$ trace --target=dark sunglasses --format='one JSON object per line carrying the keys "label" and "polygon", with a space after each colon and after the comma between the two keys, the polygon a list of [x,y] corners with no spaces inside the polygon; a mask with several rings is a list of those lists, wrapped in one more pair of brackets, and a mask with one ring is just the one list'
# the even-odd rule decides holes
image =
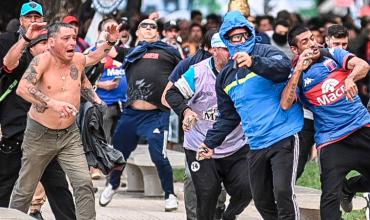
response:
{"label": "dark sunglasses", "polygon": [[249,35],[249,33],[247,32],[243,32],[245,33],[240,33],[229,36],[228,35],[226,39],[233,43],[237,43],[241,41],[243,37],[246,41],[248,39]]}
{"label": "dark sunglasses", "polygon": [[140,28],[148,28],[149,27],[151,29],[157,29],[157,25],[152,23],[141,23],[140,26]]}

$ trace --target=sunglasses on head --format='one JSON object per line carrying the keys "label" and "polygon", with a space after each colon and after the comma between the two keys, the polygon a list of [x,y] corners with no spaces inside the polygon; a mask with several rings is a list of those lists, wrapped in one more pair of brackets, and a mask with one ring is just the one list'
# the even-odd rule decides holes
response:
{"label": "sunglasses on head", "polygon": [[148,28],[149,27],[151,29],[157,29],[157,25],[152,23],[141,23],[140,26],[142,28]]}

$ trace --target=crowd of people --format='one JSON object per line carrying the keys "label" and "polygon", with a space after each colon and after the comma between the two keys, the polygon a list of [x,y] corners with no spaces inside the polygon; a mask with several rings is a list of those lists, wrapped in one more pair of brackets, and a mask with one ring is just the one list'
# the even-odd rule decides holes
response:
{"label": "crowd of people", "polygon": [[[100,170],[90,166],[86,158],[78,124],[88,104],[104,109],[101,123],[105,139],[126,161],[139,143],[147,143],[151,159],[157,169],[164,195],[164,211],[171,212],[179,207],[173,184],[173,171],[166,154],[169,141],[182,142],[186,157],[184,190],[187,219],[210,220],[217,219],[232,220],[242,213],[252,200],[263,219],[301,219],[294,189],[296,181],[302,174],[307,161],[319,155],[322,194],[320,204],[321,219],[341,219],[340,205],[345,212],[351,212],[353,195],[360,192],[370,192],[370,115],[366,107],[369,101],[368,80],[370,57],[370,17],[361,17],[361,27],[357,27],[350,16],[325,15],[305,21],[297,14],[282,10],[275,18],[269,15],[253,16],[232,10],[223,16],[211,14],[204,19],[202,13],[196,10],[191,12],[191,20],[180,19],[167,21],[156,12],[132,22],[125,18],[106,17],[98,24],[96,41],[92,46],[85,41],[81,23],[77,17],[68,14],[59,22],[48,24],[44,21],[44,8],[38,3],[32,1],[22,5],[19,19],[11,22],[5,33],[0,34],[1,81],[0,86],[0,123],[1,127],[0,160],[0,206],[17,209],[41,220],[41,207],[47,196],[55,219],[96,219],[93,179],[101,176]],[[125,166],[112,169],[107,178],[106,186],[99,196],[99,206],[108,206],[121,184],[121,176]],[[346,175],[354,169],[360,174],[347,180]],[[230,195],[230,202],[225,206],[226,194]],[[67,177],[73,189],[73,198],[69,188]]]}

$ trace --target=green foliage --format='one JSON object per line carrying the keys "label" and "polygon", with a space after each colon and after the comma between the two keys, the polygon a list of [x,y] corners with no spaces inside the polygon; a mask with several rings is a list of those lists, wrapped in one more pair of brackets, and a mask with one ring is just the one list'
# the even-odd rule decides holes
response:
{"label": "green foliage", "polygon": [[221,7],[217,1],[213,0],[198,0],[193,2],[194,6],[192,7],[195,9],[203,8],[201,7],[207,8],[209,14],[210,13],[219,13],[221,9]]}
{"label": "green foliage", "polygon": [[[317,189],[321,189],[320,176],[319,167],[317,163],[311,161],[306,164],[304,172],[297,182],[297,185],[313,188]],[[344,220],[365,220],[365,211],[363,210],[358,210],[348,213],[344,213],[344,211],[342,216]],[[355,171],[351,171],[347,176],[347,178],[358,175],[359,173]]]}
{"label": "green foliage", "polygon": [[[321,189],[320,178],[320,173],[318,164],[315,162],[311,161],[306,164],[305,169],[301,177],[297,180],[297,185],[318,189],[320,190]],[[365,211],[363,210],[355,210],[357,211],[353,211],[350,213],[342,213],[344,214],[342,216],[344,220],[365,220]],[[176,182],[183,182],[184,180],[184,169],[175,169],[173,170],[174,180]],[[354,171],[351,171],[347,176],[347,178],[358,175],[358,173]]]}
{"label": "green foliage", "polygon": [[184,182],[184,178],[185,172],[184,174],[184,169],[180,168],[182,169],[173,169],[174,182]]}

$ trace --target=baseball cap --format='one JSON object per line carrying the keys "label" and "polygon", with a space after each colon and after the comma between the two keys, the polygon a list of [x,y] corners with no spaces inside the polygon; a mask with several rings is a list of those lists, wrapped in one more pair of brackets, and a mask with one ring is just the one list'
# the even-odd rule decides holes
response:
{"label": "baseball cap", "polygon": [[225,48],[227,48],[225,44],[223,42],[220,37],[220,34],[219,33],[215,33],[212,37],[211,42],[211,47],[214,48],[220,47]]}
{"label": "baseball cap", "polygon": [[177,21],[172,20],[167,22],[164,24],[164,29],[165,31],[173,29],[177,29],[175,30],[179,31],[179,27],[176,22]]}
{"label": "baseball cap", "polygon": [[35,2],[31,1],[31,2],[26,3],[22,5],[21,10],[20,16],[24,16],[28,14],[34,12],[32,13],[37,13],[41,15],[42,17],[43,15],[43,10],[41,5]]}
{"label": "baseball cap", "polygon": [[67,16],[63,18],[63,23],[69,23],[67,24],[77,23],[79,26],[79,22],[78,19],[74,16]]}
{"label": "baseball cap", "polygon": [[31,41],[28,46],[30,48],[34,46],[39,43],[39,42],[44,41],[48,39],[47,34],[47,30],[43,30],[41,35],[40,35],[36,38],[32,40]]}

